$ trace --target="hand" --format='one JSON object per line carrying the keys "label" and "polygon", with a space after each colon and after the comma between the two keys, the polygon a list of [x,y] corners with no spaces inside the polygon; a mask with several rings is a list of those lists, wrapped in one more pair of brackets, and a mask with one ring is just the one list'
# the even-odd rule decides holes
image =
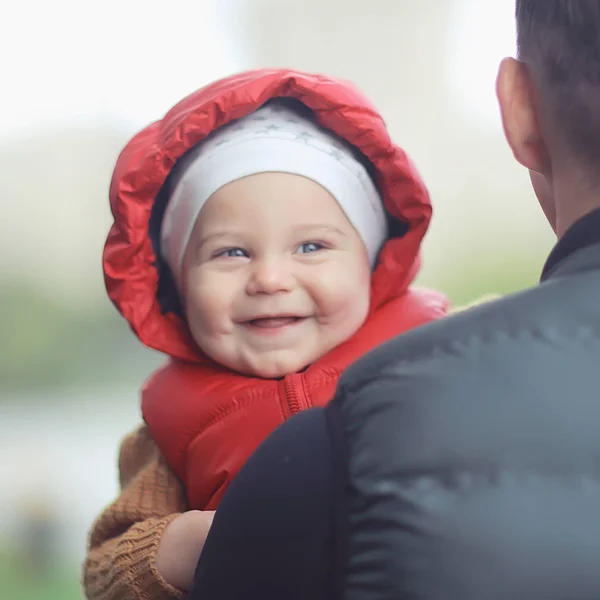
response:
{"label": "hand", "polygon": [[156,559],[156,566],[160,574],[166,582],[178,589],[184,591],[189,590],[193,582],[195,571],[214,516],[214,511],[190,511],[182,514],[173,520],[167,527],[164,532],[158,548]]}

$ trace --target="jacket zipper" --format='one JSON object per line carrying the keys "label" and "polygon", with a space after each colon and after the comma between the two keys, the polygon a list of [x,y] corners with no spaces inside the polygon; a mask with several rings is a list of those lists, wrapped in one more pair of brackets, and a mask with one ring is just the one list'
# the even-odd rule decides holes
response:
{"label": "jacket zipper", "polygon": [[303,374],[291,374],[284,377],[284,384],[286,405],[284,409],[287,414],[285,416],[286,418],[300,411],[309,407],[309,403],[304,386]]}

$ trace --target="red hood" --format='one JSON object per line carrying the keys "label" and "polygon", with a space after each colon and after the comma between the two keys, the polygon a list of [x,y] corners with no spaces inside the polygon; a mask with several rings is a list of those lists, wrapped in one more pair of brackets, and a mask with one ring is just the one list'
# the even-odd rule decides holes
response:
{"label": "red hood", "polygon": [[289,70],[261,70],[240,74],[214,83],[197,91],[172,108],[162,120],[151,125],[134,137],[119,156],[110,186],[110,202],[114,220],[104,249],[103,262],[107,290],[110,298],[144,344],[174,357],[195,362],[205,360],[191,339],[185,321],[173,314],[163,314],[157,298],[158,274],[148,227],[153,204],[175,161],[210,133],[230,121],[245,116],[275,97],[293,97],[314,111],[318,122],[355,146],[372,162],[377,172],[377,182],[389,213],[407,225],[409,230],[400,238],[389,239],[382,251],[372,279],[372,310],[404,292],[418,271],[419,249],[431,217],[431,207],[427,189],[406,154],[392,143],[382,118],[364,95],[348,82]]}

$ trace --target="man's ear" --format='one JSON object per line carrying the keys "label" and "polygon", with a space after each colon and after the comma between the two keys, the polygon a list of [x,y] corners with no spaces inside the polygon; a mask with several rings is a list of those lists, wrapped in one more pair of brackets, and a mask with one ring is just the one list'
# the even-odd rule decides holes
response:
{"label": "man's ear", "polygon": [[525,64],[513,58],[507,58],[502,61],[497,78],[496,89],[505,136],[514,156],[519,163],[531,171],[546,173],[548,166],[548,154],[544,141],[540,132],[535,95],[535,87],[528,69]]}

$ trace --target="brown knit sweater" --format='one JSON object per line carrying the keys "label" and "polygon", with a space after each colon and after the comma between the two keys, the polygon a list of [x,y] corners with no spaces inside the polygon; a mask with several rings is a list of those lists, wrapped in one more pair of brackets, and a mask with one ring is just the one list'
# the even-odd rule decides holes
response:
{"label": "brown knit sweater", "polygon": [[88,551],[83,570],[83,581],[86,597],[90,600],[168,600],[181,599],[184,594],[167,583],[157,571],[155,561],[157,550],[163,531],[172,520],[187,509],[185,493],[181,483],[165,462],[144,425],[125,438],[120,447],[119,466],[121,492],[117,499],[105,509],[94,524],[90,535]]}

